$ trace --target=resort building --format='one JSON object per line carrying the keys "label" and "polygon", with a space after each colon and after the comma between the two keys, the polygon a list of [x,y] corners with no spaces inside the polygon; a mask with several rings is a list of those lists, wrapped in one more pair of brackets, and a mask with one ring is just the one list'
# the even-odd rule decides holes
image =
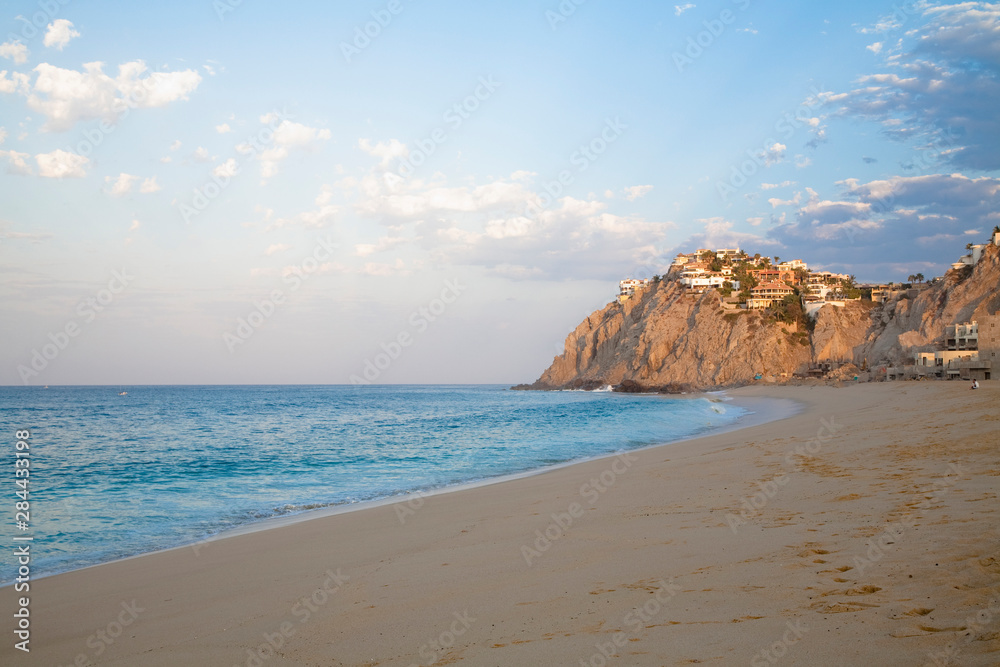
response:
{"label": "resort building", "polygon": [[779,263],[776,268],[788,271],[803,270],[808,271],[808,266],[804,261],[797,259],[792,261]]}
{"label": "resort building", "polygon": [[753,269],[749,271],[750,275],[757,279],[758,283],[762,284],[770,282],[799,282],[794,272],[790,270],[783,270],[776,268],[766,268],[764,269]]}
{"label": "resort building", "polygon": [[977,339],[979,352],[982,359],[997,363],[1000,359],[1000,312],[998,314],[982,317],[978,325]]}
{"label": "resort building", "polygon": [[723,288],[728,281],[734,289],[739,289],[739,281],[732,280],[731,275],[726,275],[722,273],[710,272],[703,272],[699,274],[694,274],[687,276],[682,276],[680,280],[681,284],[691,290],[700,291],[711,288]]}
{"label": "resort building", "polygon": [[748,309],[762,309],[772,307],[775,302],[779,302],[789,295],[794,294],[794,290],[786,284],[781,282],[771,282],[762,284],[751,290],[751,297],[747,302]]}
{"label": "resort building", "polygon": [[932,352],[915,353],[915,375],[920,376],[932,376],[951,379],[978,380],[989,380],[992,376],[992,366],[997,360],[997,352],[1000,345],[1000,315],[985,316],[981,322],[975,321],[946,326],[945,349]]}
{"label": "resort building", "polygon": [[978,323],[975,321],[946,326],[945,346],[947,350],[951,351],[978,350]]}
{"label": "resort building", "polygon": [[622,303],[634,295],[635,291],[642,288],[652,281],[648,280],[634,279],[626,279],[619,282],[620,290],[618,298],[619,303]]}

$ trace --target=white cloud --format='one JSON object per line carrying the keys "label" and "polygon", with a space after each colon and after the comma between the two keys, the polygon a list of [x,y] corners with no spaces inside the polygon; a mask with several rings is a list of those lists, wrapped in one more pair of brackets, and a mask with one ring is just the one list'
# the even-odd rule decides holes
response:
{"label": "white cloud", "polygon": [[866,49],[877,55],[882,51],[883,47],[883,42],[876,42],[867,46]]}
{"label": "white cloud", "polygon": [[675,16],[680,16],[687,11],[696,7],[696,5],[689,3],[682,5],[675,5],[674,8],[675,12]]}
{"label": "white cloud", "polygon": [[[284,119],[276,128],[269,146],[256,157],[260,163],[262,182],[266,181],[277,173],[279,163],[287,158],[292,150],[310,150],[317,146],[320,141],[328,140],[332,137],[331,130],[310,127]],[[270,123],[277,119],[276,114],[271,113],[261,117],[262,122]],[[245,144],[236,148],[246,153],[247,148]]]}
{"label": "white cloud", "polygon": [[291,248],[291,246],[287,244],[272,244],[266,249],[265,254],[268,256],[283,252]]}
{"label": "white cloud", "polygon": [[53,47],[60,51],[64,49],[74,37],[80,37],[80,33],[73,28],[73,23],[65,19],[56,19],[53,23],[49,24],[43,42],[44,46],[49,47]]}
{"label": "white cloud", "polygon": [[[645,221],[641,218],[619,216],[607,210],[608,203],[594,195],[582,200],[566,196],[554,202],[532,190],[529,178],[522,172],[481,184],[448,185],[444,176],[436,175],[430,180],[416,178],[404,179],[375,165],[368,175],[339,182],[356,211],[364,217],[377,218],[394,232],[375,243],[360,244],[354,249],[359,256],[368,256],[394,245],[411,242],[434,263],[476,265],[494,274],[514,278],[619,277],[638,266],[656,265],[656,273],[666,269],[659,265],[662,245],[674,223]],[[414,236],[404,235],[403,230],[412,230]]]}
{"label": "white cloud", "polygon": [[144,179],[140,187],[139,192],[145,194],[155,193],[162,189],[160,185],[158,184],[156,176],[155,176]]}
{"label": "white cloud", "polygon": [[[934,5],[919,2],[915,7],[921,14],[911,17],[915,25],[892,51],[887,64],[893,72],[862,76],[853,91],[829,95],[825,100],[826,105],[837,109],[837,113],[878,123],[887,137],[904,142],[912,142],[919,153],[911,167],[925,172],[942,164],[981,170],[992,170],[1000,167],[1000,117],[996,112],[1000,102],[1000,4],[964,2],[956,4]],[[895,18],[882,23],[890,27]]]}
{"label": "white cloud", "polygon": [[20,92],[25,95],[30,87],[29,83],[30,77],[26,74],[18,72],[11,72],[9,80],[7,77],[7,70],[0,70],[0,93],[9,93]]}
{"label": "white cloud", "polygon": [[634,201],[644,196],[653,189],[653,185],[640,185],[636,186],[625,187],[625,196],[628,201]]}
{"label": "white cloud", "polygon": [[38,176],[49,178],[81,178],[86,176],[86,169],[90,164],[90,160],[83,156],[58,149],[49,153],[36,155],[35,159],[39,168]]}
{"label": "white cloud", "polygon": [[771,245],[768,241],[762,237],[752,234],[733,231],[733,223],[721,217],[710,218],[697,220],[705,225],[704,232],[701,236],[701,244],[696,247],[718,248],[748,247],[752,245]]}
{"label": "white cloud", "polygon": [[763,153],[766,165],[769,166],[781,162],[785,155],[787,149],[786,145],[777,142],[767,148]]}
{"label": "white cloud", "polygon": [[0,127],[0,144],[3,144],[6,139],[8,133],[4,127]]}
{"label": "white cloud", "polygon": [[407,269],[402,259],[397,259],[394,264],[382,263],[367,263],[357,272],[366,275],[378,277],[399,276],[411,275],[412,271]]}
{"label": "white cloud", "polygon": [[382,237],[374,244],[359,244],[355,246],[355,254],[360,257],[366,257],[392,248],[399,245],[407,243],[410,239],[399,237]]}
{"label": "white cloud", "polygon": [[767,183],[762,183],[760,187],[762,191],[763,190],[768,190],[775,189],[783,187],[787,187],[795,184],[794,181],[787,180],[777,184]]}
{"label": "white cloud", "polygon": [[0,44],[0,56],[11,60],[16,64],[23,64],[27,62],[28,50],[26,46],[16,39]]}
{"label": "white cloud", "polygon": [[329,227],[334,221],[334,217],[340,212],[341,207],[333,205],[325,205],[315,210],[302,212],[291,217],[285,217],[279,218],[273,223],[267,226],[264,231],[271,231],[289,226],[298,226],[310,229],[315,229]]}
{"label": "white cloud", "polygon": [[79,121],[100,118],[113,123],[128,108],[147,108],[162,107],[177,100],[186,100],[202,81],[201,76],[193,70],[173,72],[154,72],[144,76],[148,68],[141,60],[120,65],[117,77],[111,78],[102,71],[103,63],[97,62],[85,63],[82,71],[65,69],[46,63],[39,64],[33,71],[37,76],[30,90],[23,90],[30,108],[46,116],[47,121],[43,129],[50,131],[64,131],[70,129]]}
{"label": "white cloud", "polygon": [[213,176],[220,178],[230,178],[239,173],[239,167],[237,161],[233,158],[229,158],[229,159],[215,167],[212,171]]}
{"label": "white cloud", "polygon": [[197,162],[203,163],[212,160],[208,150],[206,148],[199,146],[192,155],[193,159]]}
{"label": "white cloud", "polygon": [[1000,179],[987,177],[971,178],[958,174],[934,174],[914,177],[898,176],[862,183],[853,178],[838,182],[845,192],[839,201],[825,200],[811,193],[810,201],[801,208],[793,221],[772,227],[767,234],[779,241],[785,248],[781,254],[808,255],[811,263],[838,265],[844,270],[865,274],[863,278],[885,279],[914,272],[914,266],[929,267],[928,275],[933,271],[944,272],[970,239],[966,232],[975,229],[991,230],[997,221],[996,212],[1000,206]]}
{"label": "white cloud", "polygon": [[105,182],[113,184],[110,191],[111,196],[119,197],[123,196],[131,191],[134,183],[138,180],[138,176],[128,174],[123,172],[117,177],[113,177],[109,176],[105,178]]}
{"label": "white cloud", "polygon": [[0,159],[6,158],[8,162],[7,173],[24,175],[31,174],[31,170],[25,159],[30,155],[26,153],[22,153],[12,150],[8,151],[0,150]]}
{"label": "white cloud", "polygon": [[801,201],[801,192],[796,192],[794,198],[789,200],[784,200],[777,198],[772,198],[768,199],[768,203],[772,204],[772,208],[776,208],[780,206],[787,206],[798,205]]}
{"label": "white cloud", "polygon": [[228,123],[224,122],[224,123],[214,126],[217,133],[222,134],[231,132],[232,130]]}
{"label": "white cloud", "polygon": [[170,147],[168,148],[172,151],[176,151],[180,149],[182,145],[182,142],[178,139],[171,143]]}
{"label": "white cloud", "polygon": [[318,206],[322,206],[328,204],[332,200],[333,194],[333,186],[329,185],[323,185],[320,194],[316,196],[315,203]]}
{"label": "white cloud", "polygon": [[359,139],[359,147],[365,152],[381,159],[380,164],[383,168],[389,165],[393,159],[405,157],[409,154],[409,150],[406,145],[395,139],[385,142],[379,142],[373,145],[368,139]]}
{"label": "white cloud", "polygon": [[134,231],[139,229],[141,225],[139,220],[137,219],[133,219],[133,220],[130,227],[129,226],[129,231]]}

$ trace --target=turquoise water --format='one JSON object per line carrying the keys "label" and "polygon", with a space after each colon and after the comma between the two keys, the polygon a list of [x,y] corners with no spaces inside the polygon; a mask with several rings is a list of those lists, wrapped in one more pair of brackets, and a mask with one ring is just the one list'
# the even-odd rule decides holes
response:
{"label": "turquoise water", "polygon": [[[33,535],[33,576],[54,573],[191,542],[264,519],[313,509],[366,501],[542,468],[550,465],[677,440],[733,423],[747,411],[709,399],[585,392],[521,392],[498,386],[256,386],[128,387],[124,397],[117,387],[0,387],[0,442],[5,442],[2,490],[5,544],[16,535]],[[16,430],[31,429],[30,531],[19,532],[14,524]],[[0,582],[15,578],[13,559],[1,559]]]}

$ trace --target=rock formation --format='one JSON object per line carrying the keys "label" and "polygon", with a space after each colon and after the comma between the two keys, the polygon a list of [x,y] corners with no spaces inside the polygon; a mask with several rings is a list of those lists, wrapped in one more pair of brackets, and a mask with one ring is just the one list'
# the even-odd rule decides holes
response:
{"label": "rock formation", "polygon": [[533,385],[520,385],[519,389],[592,388],[613,384],[620,390],[674,390],[718,388],[749,383],[758,375],[778,380],[804,374],[824,361],[850,369],[911,363],[914,352],[931,350],[942,345],[947,325],[997,313],[1000,308],[1000,247],[991,244],[975,267],[951,271],[924,289],[901,292],[880,305],[867,301],[848,302],[843,308],[826,305],[817,312],[814,327],[779,322],[766,311],[726,311],[716,290],[692,296],[674,279],[650,284],[621,305],[616,301],[590,315],[566,339],[564,351]]}

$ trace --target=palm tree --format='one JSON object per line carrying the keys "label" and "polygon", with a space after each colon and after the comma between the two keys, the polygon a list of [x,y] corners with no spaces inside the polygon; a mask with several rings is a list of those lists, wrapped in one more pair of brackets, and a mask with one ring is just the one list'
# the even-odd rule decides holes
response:
{"label": "palm tree", "polygon": [[916,273],[914,277],[917,282],[919,283],[923,283],[925,279],[924,275],[921,273]]}
{"label": "palm tree", "polygon": [[917,282],[917,278],[916,275],[912,274],[910,274],[907,278],[907,282],[913,283],[912,282]]}

